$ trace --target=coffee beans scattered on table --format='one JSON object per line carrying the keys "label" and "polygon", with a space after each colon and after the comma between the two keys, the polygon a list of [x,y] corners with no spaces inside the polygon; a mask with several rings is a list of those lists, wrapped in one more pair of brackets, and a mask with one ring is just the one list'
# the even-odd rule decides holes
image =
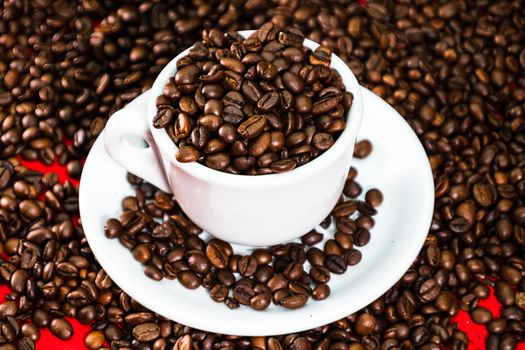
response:
{"label": "coffee beans scattered on table", "polygon": [[164,87],[163,94],[157,98],[157,113],[153,120],[153,126],[164,129],[179,148],[175,157],[180,163],[197,161],[211,168],[229,173],[257,175],[286,172],[304,164],[320,155],[332,146],[346,125],[347,113],[352,106],[353,95],[346,90],[339,73],[330,67],[332,50],[326,46],[320,46],[313,51],[303,46],[304,34],[295,27],[279,28],[273,22],[268,22],[247,39],[235,33],[225,33],[217,29],[203,31],[202,41],[195,44],[187,55],[178,60],[176,73]]}
{"label": "coffee beans scattered on table", "polygon": [[[453,350],[466,349],[471,342],[453,318],[460,310],[470,312],[487,301],[487,288],[502,303],[500,313],[493,313],[492,320],[476,329],[486,329],[489,337],[473,342],[483,349],[514,349],[523,339],[525,286],[524,269],[525,158],[524,145],[525,42],[523,1],[459,1],[455,0],[382,2],[371,0],[362,5],[352,1],[268,0],[157,1],[141,0],[132,5],[109,1],[11,0],[0,4],[0,243],[0,282],[10,287],[12,274],[21,269],[28,271],[24,292],[10,292],[0,307],[0,343],[4,349],[33,349],[41,331],[54,319],[74,317],[98,331],[103,331],[107,346],[99,349],[194,349],[348,349],[352,350],[390,348],[420,349],[449,348]],[[20,165],[20,158],[62,164],[83,159],[102,130],[108,117],[151,86],[158,73],[175,55],[202,38],[202,29],[228,31],[258,28],[270,20],[280,28],[295,26],[309,39],[321,43],[347,62],[361,83],[395,107],[421,139],[433,170],[437,200],[432,225],[423,249],[403,278],[368,307],[323,327],[292,334],[263,337],[243,337],[208,333],[166,320],[145,309],[116,286],[96,262],[84,238],[81,222],[77,226],[78,194],[74,186],[52,173],[40,174]],[[157,323],[161,330],[158,338],[145,342],[136,339],[133,328],[144,323]],[[36,220],[21,214],[18,204],[29,199],[41,209]],[[344,190],[355,193],[363,190],[353,184]],[[360,148],[364,155],[371,150],[365,143]],[[314,234],[307,237],[312,243],[319,238]],[[68,167],[76,174],[76,164]]]}
{"label": "coffee beans scattered on table", "polygon": [[[213,301],[224,303],[230,308],[237,308],[243,304],[257,310],[264,310],[273,303],[288,309],[296,309],[305,305],[311,296],[314,300],[325,300],[330,294],[330,274],[343,274],[350,267],[359,263],[362,255],[358,248],[366,245],[371,240],[371,232],[374,222],[371,218],[378,213],[375,207],[381,205],[382,195],[378,189],[370,189],[363,195],[368,201],[358,200],[359,196],[363,197],[361,191],[342,196],[331,214],[321,225],[325,230],[333,222],[337,231],[334,236],[323,241],[324,234],[313,229],[298,241],[263,249],[256,249],[249,255],[238,255],[229,243],[213,238],[206,240],[199,236],[203,232],[186,217],[176,202],[168,195],[130,174],[128,179],[135,189],[135,195],[122,199],[123,212],[119,218],[109,218],[103,230],[109,239],[118,239],[123,246],[131,251],[133,258],[143,265],[146,276],[157,281],[163,279],[175,280],[188,289],[204,287]],[[357,169],[351,168],[346,186],[362,187],[356,182]],[[162,217],[162,222],[155,221]]]}

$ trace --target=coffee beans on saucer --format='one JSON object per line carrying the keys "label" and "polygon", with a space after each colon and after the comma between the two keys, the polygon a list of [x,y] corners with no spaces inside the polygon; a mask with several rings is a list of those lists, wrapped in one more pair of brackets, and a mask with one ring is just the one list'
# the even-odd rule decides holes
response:
{"label": "coffee beans on saucer", "polygon": [[[206,288],[211,299],[232,308],[248,306],[256,310],[265,310],[272,303],[288,309],[296,309],[304,306],[310,298],[320,301],[330,296],[330,279],[332,274],[344,274],[348,269],[360,262],[362,256],[359,248],[369,243],[374,222],[373,217],[382,201],[382,193],[377,189],[370,189],[364,194],[356,180],[357,169],[351,168],[343,194],[330,215],[320,225],[323,230],[334,224],[337,232],[331,237],[327,237],[321,232],[313,230],[297,241],[267,248],[256,249],[249,255],[239,255],[229,243],[213,238],[206,240],[200,237],[202,231],[186,217],[177,204],[170,196],[133,176],[128,176],[137,193],[122,200],[123,213],[117,218],[110,218],[106,223],[104,229],[106,236],[111,239],[118,239],[123,246],[130,250],[133,258],[143,265],[145,275],[154,280],[168,279],[176,280],[187,289]],[[359,147],[368,142],[364,140],[359,143]],[[163,218],[161,223],[154,218]]]}
{"label": "coffee beans on saucer", "polygon": [[197,42],[188,53],[177,62],[177,72],[165,86],[163,94],[157,98],[157,113],[152,123],[156,128],[164,128],[178,147],[176,157],[179,162],[199,162],[214,169],[235,174],[257,175],[286,172],[304,164],[317,157],[330,148],[345,127],[347,114],[352,105],[353,95],[346,90],[339,73],[330,67],[331,51],[327,46],[320,46],[313,51],[303,46],[304,35],[298,28],[290,27],[282,30],[269,21],[247,39],[235,33],[225,33],[217,29],[205,30],[201,42]]}

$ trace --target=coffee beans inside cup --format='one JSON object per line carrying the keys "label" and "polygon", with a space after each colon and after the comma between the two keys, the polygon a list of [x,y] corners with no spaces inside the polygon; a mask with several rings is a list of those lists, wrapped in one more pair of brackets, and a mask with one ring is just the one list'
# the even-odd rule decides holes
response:
{"label": "coffee beans inside cup", "polygon": [[[135,189],[135,195],[122,199],[122,214],[117,218],[110,218],[106,223],[104,229],[106,237],[117,240],[132,253],[133,258],[143,265],[145,275],[154,280],[168,279],[175,280],[188,289],[205,288],[213,301],[223,303],[230,308],[237,308],[243,304],[257,310],[265,310],[272,303],[288,309],[296,309],[304,306],[309,299],[322,300],[330,296],[330,279],[332,274],[342,274],[361,261],[362,254],[359,248],[369,243],[377,209],[381,205],[383,197],[379,189],[371,189],[364,193],[356,181],[357,169],[351,168],[341,197],[329,216],[320,224],[320,231],[314,230],[304,235],[300,240],[264,249],[256,249],[248,255],[239,255],[229,243],[213,238],[206,240],[197,226],[187,218],[178,205],[170,196],[131,174],[128,179]],[[331,225],[335,226],[336,234],[327,238],[322,232]],[[358,143],[357,150],[371,144],[365,140]],[[160,223],[154,219],[163,219]]]}
{"label": "coffee beans inside cup", "polygon": [[235,33],[227,33],[214,29],[203,32],[202,41],[195,44],[186,56],[180,58],[177,63],[177,72],[164,87],[163,94],[156,99],[157,113],[152,121],[156,128],[165,128],[168,134],[178,147],[176,158],[180,163],[197,161],[211,168],[229,173],[256,175],[285,172],[307,163],[320,155],[331,147],[345,127],[347,114],[352,105],[353,95],[346,90],[339,73],[330,67],[331,51],[327,46],[320,46],[313,51],[303,46],[304,36],[300,30],[292,27],[280,30],[269,21],[247,39]]}

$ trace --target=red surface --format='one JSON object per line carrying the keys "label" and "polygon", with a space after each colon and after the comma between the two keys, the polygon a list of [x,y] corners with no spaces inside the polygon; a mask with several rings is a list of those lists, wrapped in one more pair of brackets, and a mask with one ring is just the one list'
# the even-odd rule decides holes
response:
{"label": "red surface", "polygon": [[[74,327],[75,331],[74,336],[67,341],[63,341],[55,337],[47,330],[41,330],[41,338],[37,344],[37,349],[52,350],[50,349],[70,350],[87,349],[84,345],[84,338],[91,327],[81,324],[73,319],[68,319]],[[458,324],[458,328],[467,333],[471,341],[468,350],[478,350],[485,349],[485,341],[487,334],[485,326],[475,324],[466,312],[460,310],[458,314],[452,321]],[[61,182],[68,180],[77,186],[80,181],[69,178],[65,166],[60,166],[57,162],[52,166],[45,166],[38,162],[30,162],[22,161],[23,164],[32,170],[43,172],[55,172],[58,176]],[[492,293],[489,297],[479,302],[479,306],[483,306],[491,310],[496,317],[499,316],[501,306],[497,301],[495,296]],[[5,295],[10,292],[8,286],[0,286],[0,302],[5,301]],[[518,350],[525,350],[525,341],[518,346]]]}

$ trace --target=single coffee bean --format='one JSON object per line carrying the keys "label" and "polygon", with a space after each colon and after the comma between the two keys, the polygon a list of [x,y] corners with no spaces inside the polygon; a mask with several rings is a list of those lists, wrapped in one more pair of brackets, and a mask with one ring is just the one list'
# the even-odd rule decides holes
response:
{"label": "single coffee bean", "polygon": [[343,255],[343,257],[348,266],[352,266],[357,264],[361,261],[362,257],[362,255],[360,251],[356,249],[348,249]]}
{"label": "single coffee bean", "polygon": [[29,338],[34,342],[38,341],[40,337],[40,331],[36,325],[32,323],[24,323],[21,327],[21,332],[23,336]]}
{"label": "single coffee bean", "polygon": [[230,246],[229,248],[229,244],[221,241],[212,239],[208,243],[206,247],[206,255],[212,265],[216,267],[221,269],[226,267],[229,259],[232,254],[231,251],[232,251]]}
{"label": "single coffee bean", "polygon": [[217,153],[205,156],[205,164],[209,167],[213,169],[220,170],[225,169],[230,164],[230,160],[229,156],[225,153],[221,152],[222,153]]}
{"label": "single coffee bean", "polygon": [[13,167],[9,162],[1,160],[0,163],[0,190],[7,188],[10,184],[14,171]]}
{"label": "single coffee bean", "polygon": [[238,282],[233,289],[233,297],[236,301],[242,305],[250,305],[250,303],[255,294],[253,287],[247,284]]}
{"label": "single coffee bean", "polygon": [[317,285],[314,289],[312,293],[312,298],[315,300],[323,300],[327,298],[330,294],[330,288],[327,284],[323,283]]}
{"label": "single coffee bean", "polygon": [[220,60],[220,64],[224,66],[227,69],[235,72],[240,74],[244,73],[245,69],[245,67],[243,63],[238,59],[231,57],[225,57]]}
{"label": "single coffee bean", "polygon": [[198,274],[206,274],[210,272],[211,268],[211,266],[207,258],[204,254],[199,251],[197,254],[197,252],[189,254],[187,258],[188,265],[190,269],[194,272]]}
{"label": "single coffee bean", "polygon": [[140,324],[134,327],[132,333],[134,338],[142,342],[148,342],[154,340],[160,336],[160,327],[158,324],[149,322],[150,323],[146,323]]}
{"label": "single coffee bean", "polygon": [[104,333],[101,331],[94,331],[89,333],[86,337],[84,341],[84,344],[90,349],[94,350],[98,349],[104,344],[105,340]]}
{"label": "single coffee bean", "polygon": [[256,273],[257,267],[257,259],[251,256],[244,256],[239,260],[238,265],[238,270],[241,275],[245,277],[247,277],[251,276]]}
{"label": "single coffee bean", "polygon": [[270,167],[274,172],[279,173],[286,172],[291,170],[295,168],[297,164],[295,160],[291,159],[285,159],[283,160],[278,160],[273,162],[270,166]]}
{"label": "single coffee bean", "polygon": [[253,309],[258,310],[262,310],[267,309],[271,302],[271,294],[269,293],[259,293],[250,299],[250,305]]}
{"label": "single coffee bean", "polygon": [[258,100],[257,104],[257,108],[262,111],[265,112],[271,111],[279,102],[280,101],[280,97],[279,93],[275,91],[272,91],[265,94]]}
{"label": "single coffee bean", "polygon": [[66,319],[62,318],[56,318],[51,321],[51,322],[49,326],[50,331],[57,337],[60,339],[65,340],[71,338],[73,334],[73,328],[70,323]]}
{"label": "single coffee bean", "polygon": [[336,255],[327,255],[326,259],[324,263],[324,264],[332,273],[341,274],[345,272],[347,268],[347,264],[346,263],[340,256]]}
{"label": "single coffee bean", "polygon": [[236,125],[242,122],[244,118],[244,113],[239,107],[231,105],[227,106],[223,109],[222,116],[224,120],[225,121],[231,124]]}
{"label": "single coffee bean", "polygon": [[359,316],[356,321],[355,329],[358,334],[362,336],[365,336],[371,333],[374,329],[376,325],[376,320],[374,316],[368,313],[364,313],[360,315]]}
{"label": "single coffee bean", "polygon": [[295,95],[300,94],[304,89],[304,84],[300,77],[296,74],[290,71],[286,71],[283,75],[283,81],[287,89],[288,89]]}
{"label": "single coffee bean", "polygon": [[17,344],[17,349],[20,350],[35,350],[36,348],[35,342],[30,338],[28,337],[24,337],[20,339]]}
{"label": "single coffee bean", "polygon": [[294,101],[294,106],[295,110],[299,113],[303,113],[305,114],[310,112],[312,108],[312,102],[311,98],[303,94],[301,94],[296,97]]}
{"label": "single coffee bean", "polygon": [[288,309],[295,309],[299,308],[303,306],[307,303],[308,299],[308,296],[302,294],[298,294],[296,295],[292,295],[285,297],[280,301],[280,305]]}
{"label": "single coffee bean", "polygon": [[196,274],[190,271],[182,271],[177,274],[177,277],[180,283],[185,287],[189,289],[195,289],[199,287],[202,283],[202,282]]}
{"label": "single coffee bean", "polygon": [[237,130],[239,135],[245,139],[250,139],[254,138],[260,134],[264,129],[267,123],[267,121],[265,117],[258,115],[254,115],[245,121],[239,126]]}
{"label": "single coffee bean", "polygon": [[302,236],[301,238],[301,242],[306,245],[311,246],[315,245],[320,242],[321,242],[323,238],[323,234],[320,233],[314,230],[313,230],[308,233]]}
{"label": "single coffee bean", "polygon": [[492,313],[487,309],[483,307],[478,307],[471,311],[471,315],[472,319],[475,323],[481,324],[485,324],[491,321],[492,319]]}
{"label": "single coffee bean", "polygon": [[325,151],[331,147],[333,145],[334,141],[332,135],[328,133],[321,132],[316,134],[315,135],[312,140],[312,146],[317,149],[321,151]]}
{"label": "single coffee bean", "polygon": [[365,199],[367,203],[376,208],[380,206],[382,204],[383,200],[383,196],[381,192],[377,189],[371,189],[366,192]]}
{"label": "single coffee bean", "polygon": [[370,240],[370,232],[367,228],[359,227],[354,234],[354,244],[359,247],[361,247],[367,244]]}
{"label": "single coffee bean", "polygon": [[145,265],[144,268],[144,273],[150,278],[156,281],[158,281],[162,280],[163,277],[162,272],[160,269],[153,265]]}
{"label": "single coffee bean", "polygon": [[175,113],[174,109],[170,108],[163,108],[158,110],[153,120],[153,123],[154,127],[159,128],[164,128],[168,126],[175,118]]}
{"label": "single coffee bean", "polygon": [[315,265],[313,266],[312,266],[309,272],[309,276],[310,276],[312,280],[318,283],[327,283],[330,279],[330,270],[329,270],[325,267],[321,265]]}
{"label": "single coffee bean", "polygon": [[179,138],[186,138],[190,133],[191,128],[192,126],[192,122],[188,114],[183,112],[181,112],[176,119],[174,128],[175,136]]}
{"label": "single coffee bean", "polygon": [[190,146],[183,146],[177,151],[176,156],[177,161],[185,163],[195,161],[200,158],[200,154],[198,150],[194,147]]}
{"label": "single coffee bean", "polygon": [[217,284],[210,291],[210,298],[216,302],[224,302],[228,296],[228,289],[225,285]]}
{"label": "single coffee bean", "polygon": [[266,132],[263,132],[258,136],[251,141],[250,142],[248,146],[248,152],[251,156],[258,157],[264,154],[268,149],[270,145],[271,141],[271,137],[270,133]]}
{"label": "single coffee bean", "polygon": [[363,140],[356,143],[354,151],[354,155],[356,158],[363,159],[369,156],[372,150],[372,145],[370,141],[368,140]]}
{"label": "single coffee bean", "polygon": [[144,263],[150,260],[151,258],[151,250],[148,245],[144,244],[139,244],[133,248],[132,254],[134,258],[138,261],[142,263]]}

